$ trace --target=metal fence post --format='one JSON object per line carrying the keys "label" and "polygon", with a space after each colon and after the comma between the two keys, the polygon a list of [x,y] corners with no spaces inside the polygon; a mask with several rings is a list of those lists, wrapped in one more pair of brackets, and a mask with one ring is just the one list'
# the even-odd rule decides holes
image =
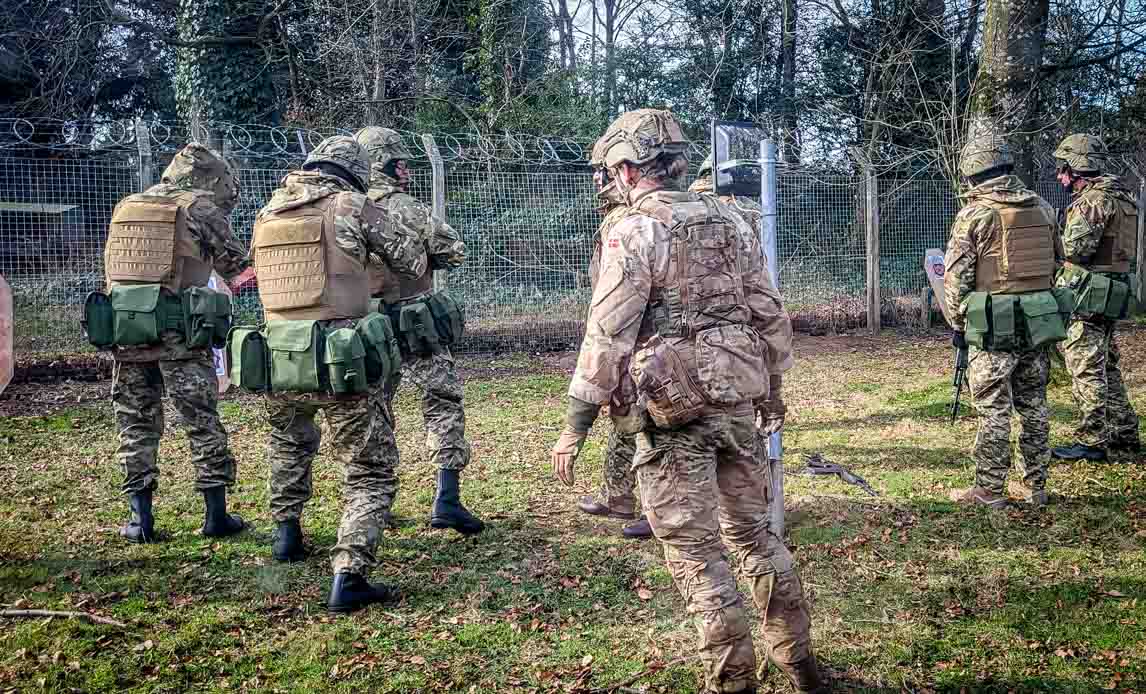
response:
{"label": "metal fence post", "polygon": [[[432,214],[445,222],[446,219],[446,183],[444,162],[432,134],[422,134],[424,147],[430,162],[432,175]],[[447,272],[443,270],[434,270],[433,285],[435,291],[443,291],[447,282]]]}
{"label": "metal fence post", "polygon": [[141,119],[137,119],[135,126],[137,145],[139,160],[138,164],[139,186],[141,192],[146,190],[152,185],[153,175],[152,154],[150,144],[150,131],[148,127]]}
{"label": "metal fence post", "polygon": [[1136,267],[1137,271],[1136,284],[1136,294],[1140,304],[1146,307],[1146,244],[1143,243],[1146,239],[1146,177],[1140,180],[1137,216],[1137,250]]}
{"label": "metal fence post", "polygon": [[880,256],[879,235],[879,197],[878,178],[870,168],[865,175],[866,201],[866,279],[867,321],[872,335],[879,335],[881,328]]}
{"label": "metal fence post", "polygon": [[[769,138],[761,142],[760,150],[761,166],[761,206],[762,210],[760,235],[762,248],[769,272],[776,287],[780,286],[777,234],[777,175],[775,143]],[[770,486],[770,493],[769,524],[772,534],[783,539],[785,531],[783,444],[782,433],[778,432],[768,437],[767,452]]]}

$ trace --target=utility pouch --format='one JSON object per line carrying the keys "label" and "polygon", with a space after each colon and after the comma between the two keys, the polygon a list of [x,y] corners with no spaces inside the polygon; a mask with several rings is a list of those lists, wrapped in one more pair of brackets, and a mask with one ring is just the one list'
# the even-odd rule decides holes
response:
{"label": "utility pouch", "polygon": [[965,338],[968,344],[979,349],[988,349],[991,330],[990,310],[991,296],[988,292],[971,292],[964,301],[965,309]]}
{"label": "utility pouch", "polygon": [[325,336],[325,354],[323,360],[326,366],[331,392],[336,395],[348,395],[362,393],[368,389],[365,361],[366,351],[359,335],[354,328],[339,328],[327,332]]}
{"label": "utility pouch", "polygon": [[265,330],[267,346],[270,351],[270,390],[281,392],[321,392],[323,389],[319,374],[321,330],[316,320],[275,320],[267,323]]}
{"label": "utility pouch", "polygon": [[263,392],[269,389],[270,381],[270,353],[265,336],[257,328],[240,326],[232,329],[228,335],[226,352],[228,373],[232,382],[241,389],[254,392]]}
{"label": "utility pouch", "polygon": [[763,348],[759,336],[754,329],[745,325],[726,325],[700,331],[696,336],[695,342],[698,382],[708,402],[717,405],[730,405],[759,398],[768,393],[768,377]]}
{"label": "utility pouch", "polygon": [[633,375],[639,392],[644,396],[647,412],[657,426],[664,428],[676,428],[693,421],[703,414],[707,404],[704,392],[694,381],[679,353],[658,335],[652,337],[644,348],[634,356],[632,364]]}
{"label": "utility pouch", "polygon": [[206,287],[191,287],[182,292],[183,311],[185,315],[186,335],[187,346],[193,348],[207,347],[222,348],[226,343],[231,324],[231,302],[229,296]]}
{"label": "utility pouch", "polygon": [[114,313],[109,295],[99,291],[95,291],[88,294],[85,300],[81,325],[90,344],[101,349],[108,348],[114,344]]}
{"label": "utility pouch", "polygon": [[174,326],[167,326],[168,301],[163,300],[161,284],[146,284],[144,285],[116,285],[111,289],[110,300],[114,314],[113,321],[113,343],[118,346],[142,346],[159,344],[161,332]]}
{"label": "utility pouch", "polygon": [[459,343],[464,330],[465,316],[464,307],[449,295],[443,292],[437,292],[430,295],[427,300],[434,322],[440,344],[447,347]]}
{"label": "utility pouch", "polygon": [[1017,296],[1008,294],[993,294],[990,299],[991,313],[991,321],[989,341],[990,345],[988,349],[1002,352],[1015,351],[1021,348],[1021,333],[1018,329],[1018,320],[1019,310]]}
{"label": "utility pouch", "polygon": [[357,322],[355,329],[361,338],[365,351],[365,365],[367,381],[372,384],[387,380],[401,368],[401,357],[399,347],[389,318],[381,313],[372,312]]}
{"label": "utility pouch", "polygon": [[1034,349],[1066,339],[1066,329],[1057,298],[1050,290],[1018,295],[1019,303],[1026,327],[1024,347]]}
{"label": "utility pouch", "polygon": [[1110,284],[1110,288],[1107,303],[1103,313],[1104,317],[1113,320],[1121,320],[1129,315],[1133,296],[1129,285],[1120,281],[1114,280],[1109,280]]}
{"label": "utility pouch", "polygon": [[1060,314],[1064,322],[1069,321],[1070,316],[1075,312],[1076,306],[1076,295],[1074,291],[1068,287],[1063,286],[1058,288],[1057,286],[1050,290],[1058,304]]}
{"label": "utility pouch", "polygon": [[396,310],[398,314],[398,324],[400,340],[404,349],[414,355],[423,356],[441,351],[437,331],[429,305],[423,301],[400,306]]}

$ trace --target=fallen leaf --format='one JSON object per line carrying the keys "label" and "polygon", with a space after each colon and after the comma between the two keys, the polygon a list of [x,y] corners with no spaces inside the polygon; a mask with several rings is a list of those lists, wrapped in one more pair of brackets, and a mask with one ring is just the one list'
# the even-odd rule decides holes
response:
{"label": "fallen leaf", "polygon": [[1106,591],[1102,592],[1102,596],[1103,595],[1116,598],[1123,598],[1130,597],[1125,594],[1115,590]]}
{"label": "fallen leaf", "polygon": [[588,667],[593,661],[593,655],[587,655],[582,658],[581,663],[581,667]]}
{"label": "fallen leaf", "polygon": [[149,639],[137,645],[133,649],[134,652],[140,652],[154,648],[154,642]]}
{"label": "fallen leaf", "polygon": [[409,663],[416,665],[425,665],[426,661],[424,657],[417,655],[410,658]]}
{"label": "fallen leaf", "polygon": [[644,600],[649,600],[653,597],[653,593],[648,588],[641,586],[643,587],[638,588],[636,592],[639,599]]}

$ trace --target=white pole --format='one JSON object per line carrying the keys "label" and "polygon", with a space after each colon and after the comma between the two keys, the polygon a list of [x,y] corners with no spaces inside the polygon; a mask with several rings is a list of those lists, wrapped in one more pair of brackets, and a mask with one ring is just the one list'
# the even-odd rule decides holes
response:
{"label": "white pole", "polygon": [[[777,244],[777,193],[776,148],[775,143],[770,139],[766,139],[761,142],[760,152],[762,173],[761,178],[761,204],[762,210],[760,236],[762,249],[765,255],[766,263],[774,285],[779,289],[779,274]],[[770,524],[771,531],[776,537],[783,538],[785,529],[784,514],[784,470],[782,460],[783,453],[782,432],[777,432],[769,437],[767,447],[771,487]]]}

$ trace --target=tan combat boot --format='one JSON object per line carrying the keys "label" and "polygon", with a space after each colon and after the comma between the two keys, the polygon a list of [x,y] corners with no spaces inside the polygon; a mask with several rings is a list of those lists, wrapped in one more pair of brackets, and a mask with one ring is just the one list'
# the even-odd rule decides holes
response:
{"label": "tan combat boot", "polygon": [[1013,480],[1008,483],[1008,491],[1011,496],[1020,499],[1035,508],[1042,507],[1048,503],[1048,495],[1044,488],[1036,490],[1028,486],[1019,480]]}
{"label": "tan combat boot", "polygon": [[949,497],[953,502],[968,505],[981,504],[993,509],[1002,509],[1006,504],[1008,500],[1006,497],[979,486],[972,486],[974,487],[953,490],[949,493]]}

